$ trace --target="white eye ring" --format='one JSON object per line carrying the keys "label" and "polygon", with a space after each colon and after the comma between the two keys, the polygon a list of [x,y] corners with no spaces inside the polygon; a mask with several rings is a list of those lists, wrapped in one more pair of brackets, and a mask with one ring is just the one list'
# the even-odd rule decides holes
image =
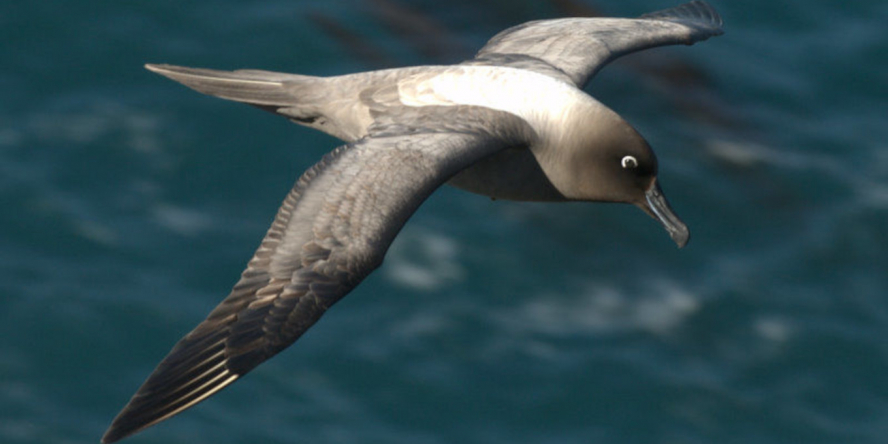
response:
{"label": "white eye ring", "polygon": [[622,167],[626,169],[631,168],[635,168],[639,165],[637,159],[633,156],[629,155],[622,157],[621,163]]}

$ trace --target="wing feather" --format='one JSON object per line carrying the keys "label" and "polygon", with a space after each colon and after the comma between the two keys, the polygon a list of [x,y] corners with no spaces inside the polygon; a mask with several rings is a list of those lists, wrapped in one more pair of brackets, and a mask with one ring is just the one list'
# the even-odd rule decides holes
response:
{"label": "wing feather", "polygon": [[[659,46],[679,44],[692,44],[723,33],[721,17],[711,6],[702,1],[693,1],[676,7],[647,14],[635,19],[615,18],[569,18],[528,22],[505,30],[493,37],[468,64],[485,64],[513,66],[534,70],[555,77],[565,76],[580,88],[599,70],[609,62],[625,54]],[[533,60],[548,64],[550,68],[538,66]],[[559,74],[553,74],[552,68],[556,69]]]}
{"label": "wing feather", "polygon": [[[273,224],[233,290],[202,322],[176,345],[117,416],[102,440],[108,444],[166,419],[206,399],[293,343],[331,307],[379,265],[393,238],[425,198],[456,173],[488,155],[521,143],[528,134],[526,123],[511,114],[474,107],[442,108],[428,107],[420,111],[402,111],[397,130],[377,126],[371,134],[377,135],[336,149],[303,174],[281,205]],[[474,128],[464,123],[453,123],[454,119],[478,123]],[[439,118],[429,118],[438,111]]]}

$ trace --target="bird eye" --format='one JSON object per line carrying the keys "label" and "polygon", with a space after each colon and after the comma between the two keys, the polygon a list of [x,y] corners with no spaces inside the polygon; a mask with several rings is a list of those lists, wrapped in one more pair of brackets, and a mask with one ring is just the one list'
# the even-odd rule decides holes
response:
{"label": "bird eye", "polygon": [[633,156],[629,155],[622,157],[621,164],[624,169],[630,169],[635,168],[638,166],[638,162],[636,158]]}

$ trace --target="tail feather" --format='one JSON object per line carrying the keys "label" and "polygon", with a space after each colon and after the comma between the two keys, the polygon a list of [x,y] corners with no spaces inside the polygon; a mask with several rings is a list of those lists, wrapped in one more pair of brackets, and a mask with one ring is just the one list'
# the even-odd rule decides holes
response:
{"label": "tail feather", "polygon": [[288,107],[296,104],[299,99],[293,92],[298,86],[319,79],[315,77],[258,70],[247,70],[225,71],[197,68],[192,68],[161,64],[146,64],[145,67],[149,70],[167,77],[197,91],[208,95],[249,104],[262,108],[271,109],[282,107]]}

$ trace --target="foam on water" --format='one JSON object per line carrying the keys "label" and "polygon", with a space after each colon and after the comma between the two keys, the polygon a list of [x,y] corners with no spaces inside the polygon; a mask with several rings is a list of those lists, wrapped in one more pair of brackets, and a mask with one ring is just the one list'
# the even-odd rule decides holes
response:
{"label": "foam on water", "polygon": [[386,276],[397,284],[404,286],[413,291],[434,290],[439,288],[447,283],[451,283],[464,279],[465,272],[460,264],[459,245],[456,240],[420,228],[406,227],[392,245],[386,257],[385,266],[382,271]]}

